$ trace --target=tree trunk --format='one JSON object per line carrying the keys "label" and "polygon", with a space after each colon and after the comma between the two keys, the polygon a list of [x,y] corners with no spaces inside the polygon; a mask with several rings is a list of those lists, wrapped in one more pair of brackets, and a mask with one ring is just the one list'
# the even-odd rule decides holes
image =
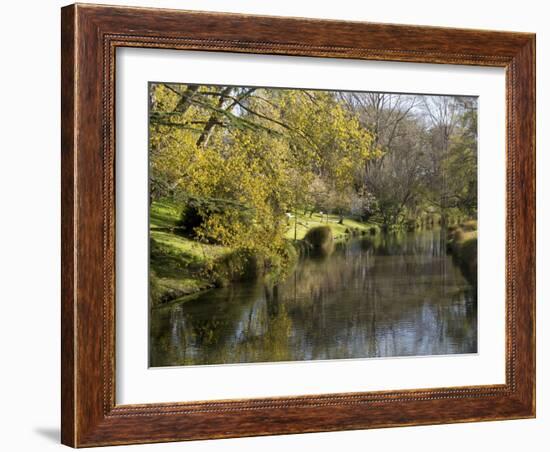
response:
{"label": "tree trunk", "polygon": [[[197,147],[206,146],[210,137],[212,131],[214,127],[219,121],[219,113],[214,110],[211,115],[206,124],[203,130],[196,143]],[[220,93],[220,97],[215,108],[222,109],[227,96],[231,93],[233,87],[225,87]]]}
{"label": "tree trunk", "polygon": [[195,93],[198,89],[200,85],[189,85],[181,97],[176,106],[173,112],[185,113],[191,105],[191,101]]}

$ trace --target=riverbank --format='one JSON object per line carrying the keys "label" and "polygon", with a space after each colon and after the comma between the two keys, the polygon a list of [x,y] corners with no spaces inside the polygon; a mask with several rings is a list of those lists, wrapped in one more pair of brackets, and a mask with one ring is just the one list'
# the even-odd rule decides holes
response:
{"label": "riverbank", "polygon": [[471,220],[449,228],[449,239],[446,248],[460,268],[464,276],[473,286],[477,286],[477,237],[478,233],[477,228],[477,221]]}
{"label": "riverbank", "polygon": [[[218,245],[200,243],[185,237],[179,233],[179,220],[181,211],[177,204],[166,201],[152,203],[150,209],[150,300],[152,306],[164,304],[180,298],[186,298],[212,288],[226,285],[231,281],[239,279],[239,275],[234,274],[231,268],[246,268],[246,274],[252,278],[257,278],[267,271],[268,264],[262,261],[261,257],[232,250]],[[315,213],[287,217],[288,228],[285,237],[288,241],[288,254],[297,253],[308,232],[320,227],[329,227],[334,241],[344,241],[352,237],[362,235],[375,235],[378,231],[378,227],[372,224],[360,222],[346,217],[340,223],[340,216]],[[221,264],[222,270],[214,274],[210,271],[214,263]],[[232,265],[238,258],[240,265]]]}
{"label": "riverbank", "polygon": [[369,223],[364,223],[347,217],[346,216],[340,224],[340,216],[329,214],[314,213],[312,214],[301,214],[293,215],[287,219],[288,228],[285,237],[290,240],[303,240],[309,230],[322,226],[328,226],[331,230],[334,241],[347,240],[350,235],[361,235],[370,234],[374,235],[380,231],[379,226]]}
{"label": "riverbank", "polygon": [[152,311],[150,315],[150,366],[194,365],[360,358],[475,353],[477,349],[477,303],[474,292],[465,281],[451,256],[445,254],[445,243],[441,241],[441,229],[433,228],[410,233],[403,231],[364,237],[360,236],[339,242],[327,259],[305,258],[298,261],[291,277],[274,284],[253,281],[210,290],[172,302]]}

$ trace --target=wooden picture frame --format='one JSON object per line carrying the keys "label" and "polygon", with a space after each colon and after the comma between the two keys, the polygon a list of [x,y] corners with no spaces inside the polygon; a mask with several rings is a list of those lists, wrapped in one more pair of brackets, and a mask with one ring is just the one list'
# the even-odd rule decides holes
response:
{"label": "wooden picture frame", "polygon": [[[535,34],[350,22],[75,4],[62,8],[62,373],[62,443],[75,447],[187,440],[461,422],[529,418],[535,415]],[[141,405],[116,405],[115,400],[115,145],[114,122],[115,50],[119,47],[135,47],[338,58],[503,67],[506,71],[506,383],[501,385],[461,387],[200,402],[181,402]]]}

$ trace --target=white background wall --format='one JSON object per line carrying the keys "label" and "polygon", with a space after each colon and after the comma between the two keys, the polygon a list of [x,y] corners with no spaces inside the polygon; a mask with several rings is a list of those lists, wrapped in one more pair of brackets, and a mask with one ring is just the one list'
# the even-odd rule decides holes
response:
{"label": "white background wall", "polygon": [[[59,9],[65,2],[28,0],[6,2],[2,4],[0,94],[0,216],[0,279],[1,283],[0,342],[2,369],[0,376],[0,449],[10,451],[41,451],[62,449],[59,444],[60,292],[60,243],[59,72]],[[537,32],[537,65],[538,229],[538,415],[536,420],[513,421],[270,437],[124,447],[115,450],[253,451],[308,450],[361,450],[454,451],[494,449],[503,452],[517,450],[543,451],[549,446],[542,441],[550,429],[548,354],[550,335],[544,330],[550,313],[544,299],[550,289],[547,264],[542,255],[550,252],[548,201],[550,197],[550,178],[544,175],[550,168],[549,146],[550,132],[541,125],[549,123],[550,87],[550,33],[545,2],[539,0],[507,1],[463,0],[459,2],[394,0],[388,1],[318,0],[314,1],[280,0],[273,2],[257,0],[170,1],[116,0],[118,4],[386,22]]]}

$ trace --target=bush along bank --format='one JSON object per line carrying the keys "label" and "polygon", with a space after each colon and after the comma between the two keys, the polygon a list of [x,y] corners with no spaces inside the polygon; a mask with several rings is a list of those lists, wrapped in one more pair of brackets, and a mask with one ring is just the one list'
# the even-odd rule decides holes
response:
{"label": "bush along bank", "polygon": [[334,249],[336,242],[348,240],[354,237],[376,235],[379,231],[377,226],[348,218],[339,224],[336,216],[315,214],[305,217],[300,216],[296,225],[290,220],[284,246],[279,251],[267,254],[258,249],[225,247],[210,238],[200,242],[194,231],[205,221],[192,207],[183,208],[178,203],[167,201],[156,201],[151,204],[150,225],[150,303],[153,307],[176,301],[181,302],[193,299],[202,292],[214,288],[247,281],[253,281],[263,278],[274,283],[283,279],[294,269],[299,257],[325,257],[330,255]]}
{"label": "bush along bank", "polygon": [[323,257],[328,256],[334,251],[334,241],[332,231],[329,226],[318,226],[308,230],[308,231],[303,239],[306,245],[310,255]]}
{"label": "bush along bank", "polygon": [[[189,262],[188,257],[184,258],[184,253],[174,256],[164,250],[164,254],[152,250],[151,255],[150,288],[150,300],[153,307],[176,301],[184,301],[192,299],[201,292],[218,287],[225,287],[233,283],[258,280],[264,277],[274,281],[284,278],[294,267],[298,258],[298,254],[293,244],[288,242],[283,250],[278,254],[268,256],[260,251],[251,249],[218,250],[216,256],[199,257],[195,262]],[[159,245],[153,245],[157,250]]]}
{"label": "bush along bank", "polygon": [[449,235],[447,246],[447,251],[452,255],[453,259],[458,265],[466,279],[475,287],[477,287],[477,221],[473,220],[462,223],[457,226],[453,226],[448,229]]}

